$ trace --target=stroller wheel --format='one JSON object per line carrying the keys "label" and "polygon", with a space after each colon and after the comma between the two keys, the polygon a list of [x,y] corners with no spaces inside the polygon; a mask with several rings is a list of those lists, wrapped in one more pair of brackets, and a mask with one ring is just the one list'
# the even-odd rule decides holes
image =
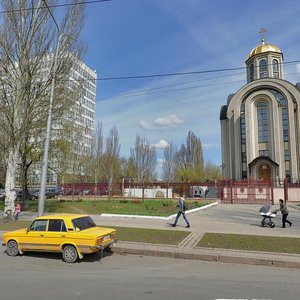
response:
{"label": "stroller wheel", "polygon": [[261,226],[264,227],[266,227],[264,220],[261,221]]}
{"label": "stroller wheel", "polygon": [[275,223],[271,222],[270,224],[270,228],[274,228],[275,227]]}

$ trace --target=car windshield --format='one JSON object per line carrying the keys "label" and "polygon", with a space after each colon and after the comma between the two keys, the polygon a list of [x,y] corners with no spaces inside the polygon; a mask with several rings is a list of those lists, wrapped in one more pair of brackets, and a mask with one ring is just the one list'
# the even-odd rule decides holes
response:
{"label": "car windshield", "polygon": [[73,226],[74,224],[75,229],[77,228],[81,230],[87,229],[89,228],[96,227],[96,225],[90,216],[86,216],[84,217],[77,218],[72,220]]}

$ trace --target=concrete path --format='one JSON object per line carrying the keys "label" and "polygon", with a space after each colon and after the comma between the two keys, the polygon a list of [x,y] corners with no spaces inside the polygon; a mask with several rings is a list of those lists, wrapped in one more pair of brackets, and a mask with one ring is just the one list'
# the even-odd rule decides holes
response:
{"label": "concrete path", "polygon": [[[284,236],[300,238],[300,210],[294,208],[289,206],[290,216],[287,218],[293,222],[292,228],[281,228],[281,216],[280,212],[274,220],[276,228],[262,228],[260,225],[261,217],[258,211],[261,205],[235,204],[220,204],[213,207],[187,214],[187,216],[191,224],[191,228],[185,228],[185,223],[182,217],[179,221],[176,230],[188,231],[192,233],[177,246],[171,246],[148,244],[124,242],[118,242],[114,248],[115,252],[126,254],[149,255],[179,258],[226,262],[276,266],[294,268],[300,268],[300,255],[293,255],[268,253],[249,251],[243,251],[220,249],[198,248],[196,246],[205,232],[248,234],[252,235],[273,236]],[[97,224],[110,227],[130,227],[175,230],[170,224],[174,222],[174,218],[168,221],[160,219],[148,218],[108,217],[95,214],[91,216]],[[34,219],[35,215],[30,213],[22,212],[20,219]],[[274,209],[278,208],[275,204]]]}

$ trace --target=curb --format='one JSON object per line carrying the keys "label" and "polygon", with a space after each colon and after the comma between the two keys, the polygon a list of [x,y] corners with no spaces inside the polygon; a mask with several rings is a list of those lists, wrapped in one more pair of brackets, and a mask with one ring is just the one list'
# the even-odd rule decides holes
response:
{"label": "curb", "polygon": [[[169,216],[168,217],[152,216],[134,215],[130,215],[112,214],[108,214],[104,213],[100,215],[103,217],[118,217],[127,218],[146,219],[153,219],[166,220],[166,221],[176,217],[177,213]],[[197,208],[192,209],[185,212],[187,214],[193,213],[199,211],[204,210],[211,207],[218,205],[218,202],[213,202],[213,203]]]}
{"label": "curb", "polygon": [[185,259],[217,262],[226,263],[242,264],[251,265],[257,265],[277,267],[283,268],[300,269],[300,261],[294,261],[278,260],[263,258],[255,258],[234,256],[214,254],[192,253],[183,252],[179,251],[168,251],[148,249],[140,249],[124,247],[115,245],[113,249],[113,253],[124,255],[126,254],[144,256],[149,256],[169,258]]}

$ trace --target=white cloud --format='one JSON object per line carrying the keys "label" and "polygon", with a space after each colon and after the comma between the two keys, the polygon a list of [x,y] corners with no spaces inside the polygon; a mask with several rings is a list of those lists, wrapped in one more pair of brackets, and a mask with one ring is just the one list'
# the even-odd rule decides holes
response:
{"label": "white cloud", "polygon": [[154,130],[155,128],[152,124],[144,120],[140,120],[142,121],[139,121],[139,124],[141,128],[149,130]]}
{"label": "white cloud", "polygon": [[158,143],[154,144],[153,145],[155,149],[164,149],[169,146],[169,143],[168,142],[164,140],[160,140]]}
{"label": "white cloud", "polygon": [[166,117],[162,117],[158,118],[155,119],[154,124],[158,126],[174,126],[179,125],[183,123],[183,119],[182,119],[175,114],[173,114]]}
{"label": "white cloud", "polygon": [[139,124],[141,128],[148,130],[161,130],[162,128],[167,129],[176,127],[184,123],[184,120],[176,115],[177,114],[173,114],[165,117],[159,117],[155,119],[152,123],[148,121],[142,120],[139,121]]}

